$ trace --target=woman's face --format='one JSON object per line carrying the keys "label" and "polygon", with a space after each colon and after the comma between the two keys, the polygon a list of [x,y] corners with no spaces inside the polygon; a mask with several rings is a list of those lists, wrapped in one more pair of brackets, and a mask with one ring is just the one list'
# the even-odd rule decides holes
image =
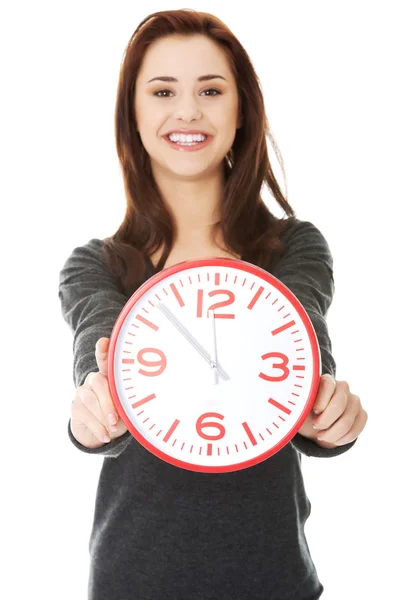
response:
{"label": "woman's face", "polygon": [[[204,36],[198,35],[187,37],[173,35],[157,41],[150,46],[145,56],[137,78],[135,96],[135,108],[138,131],[144,146],[149,155],[154,175],[161,170],[185,179],[195,179],[221,168],[223,160],[232,146],[236,133],[241,124],[238,114],[239,99],[236,84],[225,55],[213,41]],[[183,152],[172,147],[163,137],[167,133],[178,129],[199,130],[207,132],[214,138],[203,148],[194,152]],[[210,80],[198,81],[199,77],[211,74],[221,76]],[[158,77],[168,77],[176,79],[175,81],[148,81]]]}

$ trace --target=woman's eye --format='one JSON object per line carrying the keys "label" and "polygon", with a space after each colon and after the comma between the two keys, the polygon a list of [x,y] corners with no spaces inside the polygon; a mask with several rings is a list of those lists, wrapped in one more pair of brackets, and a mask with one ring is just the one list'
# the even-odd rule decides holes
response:
{"label": "woman's eye", "polygon": [[[163,89],[155,92],[154,92],[153,96],[154,95],[161,98],[166,96],[159,96],[158,94],[165,92],[171,92],[172,94],[171,90],[167,89]],[[221,93],[220,91],[214,88],[210,88],[206,90],[204,90],[204,92],[208,92],[211,91],[216,92],[216,94],[212,94],[212,96],[220,95]]]}

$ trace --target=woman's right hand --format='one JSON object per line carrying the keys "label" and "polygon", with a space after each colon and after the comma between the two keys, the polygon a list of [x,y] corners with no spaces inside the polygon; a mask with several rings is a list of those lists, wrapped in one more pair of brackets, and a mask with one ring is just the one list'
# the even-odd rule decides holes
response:
{"label": "woman's right hand", "polygon": [[[102,337],[97,341],[95,351],[96,360],[99,371],[89,373],[81,386],[76,388],[75,397],[72,403],[71,412],[71,430],[77,441],[87,448],[98,448],[113,439],[117,438],[126,433],[127,429],[124,423],[119,417],[111,396],[108,381],[108,368],[107,364],[108,358],[109,338]],[[110,422],[109,415],[115,416]],[[109,439],[105,440],[106,435]]]}

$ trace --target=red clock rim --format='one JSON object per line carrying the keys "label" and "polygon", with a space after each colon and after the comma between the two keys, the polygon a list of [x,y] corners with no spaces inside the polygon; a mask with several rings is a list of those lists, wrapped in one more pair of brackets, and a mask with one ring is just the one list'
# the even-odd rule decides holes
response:
{"label": "red clock rim", "polygon": [[[321,356],[317,336],[309,316],[300,302],[291,290],[282,282],[268,271],[241,259],[217,257],[183,261],[156,273],[144,282],[132,295],[128,300],[118,317],[111,333],[108,358],[108,377],[110,392],[118,413],[131,435],[149,451],[154,455],[168,463],[190,471],[210,473],[219,473],[236,471],[251,467],[271,457],[289,443],[305,421],[313,405],[318,389],[321,372]],[[264,453],[253,458],[233,465],[215,466],[199,465],[176,459],[153,445],[140,433],[129,419],[119,398],[114,375],[114,367],[115,351],[119,335],[126,318],[134,306],[150,288],[172,275],[182,271],[205,266],[211,266],[232,267],[257,276],[274,285],[287,299],[294,306],[301,318],[305,327],[310,341],[313,361],[313,374],[310,392],[302,413],[290,431],[278,442]]]}

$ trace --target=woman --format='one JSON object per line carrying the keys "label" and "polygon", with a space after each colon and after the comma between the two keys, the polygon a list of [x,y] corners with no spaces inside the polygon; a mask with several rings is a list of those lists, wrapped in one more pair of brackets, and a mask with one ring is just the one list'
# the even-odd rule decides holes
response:
{"label": "woman", "polygon": [[[325,319],[334,291],[332,256],[324,236],[312,223],[299,220],[282,193],[271,169],[265,137],[271,138],[259,84],[248,55],[229,29],[213,15],[187,10],[156,12],[141,22],[129,42],[121,69],[115,115],[117,148],[124,179],[127,202],[126,215],[116,234],[105,240],[94,239],[73,251],[60,273],[59,295],[64,317],[74,332],[74,382],[77,387],[68,428],[70,439],[80,451],[104,456],[98,488],[90,545],[89,598],[93,600],[132,598],[139,600],[191,599],[311,600],[319,598],[324,590],[309,552],[303,528],[312,508],[305,492],[301,468],[301,453],[317,457],[334,457],[350,449],[365,426],[367,414],[345,381],[335,381],[335,366]],[[311,319],[319,341],[323,369],[314,409],[292,441],[270,458],[250,468],[222,474],[199,473],[178,468],[154,456],[137,442],[121,420],[107,418],[116,414],[107,381],[107,357],[109,338],[118,315],[134,291],[154,273],[181,261],[214,256],[240,258],[270,271],[298,297]],[[264,181],[287,217],[278,220],[268,209],[259,194]],[[319,439],[313,424],[318,424],[323,437]],[[183,133],[201,132],[192,139]]]}

